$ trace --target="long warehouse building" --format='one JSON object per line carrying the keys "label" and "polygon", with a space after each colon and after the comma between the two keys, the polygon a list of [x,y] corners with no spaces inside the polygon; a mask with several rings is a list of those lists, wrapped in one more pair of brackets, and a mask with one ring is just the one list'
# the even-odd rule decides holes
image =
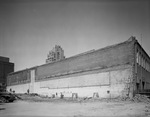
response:
{"label": "long warehouse building", "polygon": [[124,97],[128,96],[132,98],[135,94],[139,92],[150,88],[150,58],[148,55],[135,38],[135,37],[131,36],[127,41],[117,44],[100,49],[90,51],[58,61],[51,63],[45,64],[31,68],[20,71],[14,72],[9,74],[7,78],[7,89],[8,91],[12,90],[16,93],[27,93],[28,91],[31,93],[36,93],[49,96],[55,95],[59,96],[62,94],[66,97],[70,97],[74,94],[78,95],[78,97],[92,97],[96,94],[99,98],[114,98],[119,96]]}

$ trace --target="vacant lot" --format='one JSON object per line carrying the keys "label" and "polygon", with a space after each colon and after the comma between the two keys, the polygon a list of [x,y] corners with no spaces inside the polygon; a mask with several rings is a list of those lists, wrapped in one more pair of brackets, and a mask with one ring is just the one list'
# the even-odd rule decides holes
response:
{"label": "vacant lot", "polygon": [[75,116],[73,117],[82,116],[126,116],[126,117],[133,116],[138,116],[136,117],[143,116],[150,116],[150,105],[149,105],[145,103],[136,103],[129,101],[124,101],[116,102],[110,101],[112,102],[104,101],[94,101],[78,102],[74,102],[68,101],[70,102],[63,101],[39,102],[27,101],[23,101],[19,100],[12,103],[10,103],[0,104],[0,117],[32,117],[36,116],[40,117],[51,116]]}

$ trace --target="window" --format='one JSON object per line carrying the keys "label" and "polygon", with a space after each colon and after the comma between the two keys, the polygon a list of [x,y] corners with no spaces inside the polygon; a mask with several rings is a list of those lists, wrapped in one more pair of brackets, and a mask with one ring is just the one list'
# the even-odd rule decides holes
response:
{"label": "window", "polygon": [[60,54],[61,53],[57,52],[57,57],[58,61],[60,58]]}
{"label": "window", "polygon": [[144,59],[144,70],[146,68],[145,65],[145,56]]}
{"label": "window", "polygon": [[147,60],[145,60],[145,68],[147,71]]}
{"label": "window", "polygon": [[142,55],[142,66],[144,69],[144,57]]}
{"label": "window", "polygon": [[144,57],[144,67],[146,70],[146,59]]}
{"label": "window", "polygon": [[139,65],[141,65],[141,53],[139,53]]}
{"label": "window", "polygon": [[149,67],[149,73],[150,71],[150,63],[148,63]]}
{"label": "window", "polygon": [[148,61],[148,70],[150,73],[150,63]]}
{"label": "window", "polygon": [[150,71],[150,63],[148,63],[149,69],[149,73]]}
{"label": "window", "polygon": [[148,72],[148,61],[146,59],[146,69]]}
{"label": "window", "polygon": [[143,68],[143,56],[141,54],[141,65]]}
{"label": "window", "polygon": [[136,58],[136,63],[139,63],[139,53],[137,49]]}
{"label": "window", "polygon": [[148,60],[147,62],[147,72],[148,70]]}
{"label": "window", "polygon": [[147,71],[149,71],[149,65],[147,61]]}
{"label": "window", "polygon": [[146,59],[145,60],[145,68],[147,71],[147,66]]}

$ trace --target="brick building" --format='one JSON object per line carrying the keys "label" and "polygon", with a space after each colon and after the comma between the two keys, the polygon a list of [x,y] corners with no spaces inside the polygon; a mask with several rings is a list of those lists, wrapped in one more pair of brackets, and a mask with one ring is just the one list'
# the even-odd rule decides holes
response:
{"label": "brick building", "polygon": [[74,94],[76,94],[80,97],[91,97],[95,94],[102,98],[114,98],[119,96],[124,97],[128,96],[131,97],[136,93],[143,90],[150,89],[150,58],[148,55],[135,38],[136,37],[130,37],[127,41],[117,44],[96,50],[94,50],[77,55],[55,62],[42,65],[16,72],[10,73],[7,79],[8,86],[7,88],[8,90],[13,89],[17,93],[25,93],[29,89],[31,93],[36,93],[49,96],[53,95],[58,94],[58,96],[63,93],[64,97],[70,97]]}
{"label": "brick building", "polygon": [[7,79],[6,80],[8,73],[13,72],[14,72],[14,63],[9,62],[9,58],[5,57],[1,57],[0,55],[0,86],[2,87],[6,87],[6,83]]}

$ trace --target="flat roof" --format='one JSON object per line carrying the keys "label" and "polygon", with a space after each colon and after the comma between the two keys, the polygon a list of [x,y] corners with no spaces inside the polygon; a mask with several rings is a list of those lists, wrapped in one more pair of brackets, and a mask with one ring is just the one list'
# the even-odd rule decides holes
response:
{"label": "flat roof", "polygon": [[9,62],[9,58],[7,57],[0,56],[0,61],[5,62]]}

